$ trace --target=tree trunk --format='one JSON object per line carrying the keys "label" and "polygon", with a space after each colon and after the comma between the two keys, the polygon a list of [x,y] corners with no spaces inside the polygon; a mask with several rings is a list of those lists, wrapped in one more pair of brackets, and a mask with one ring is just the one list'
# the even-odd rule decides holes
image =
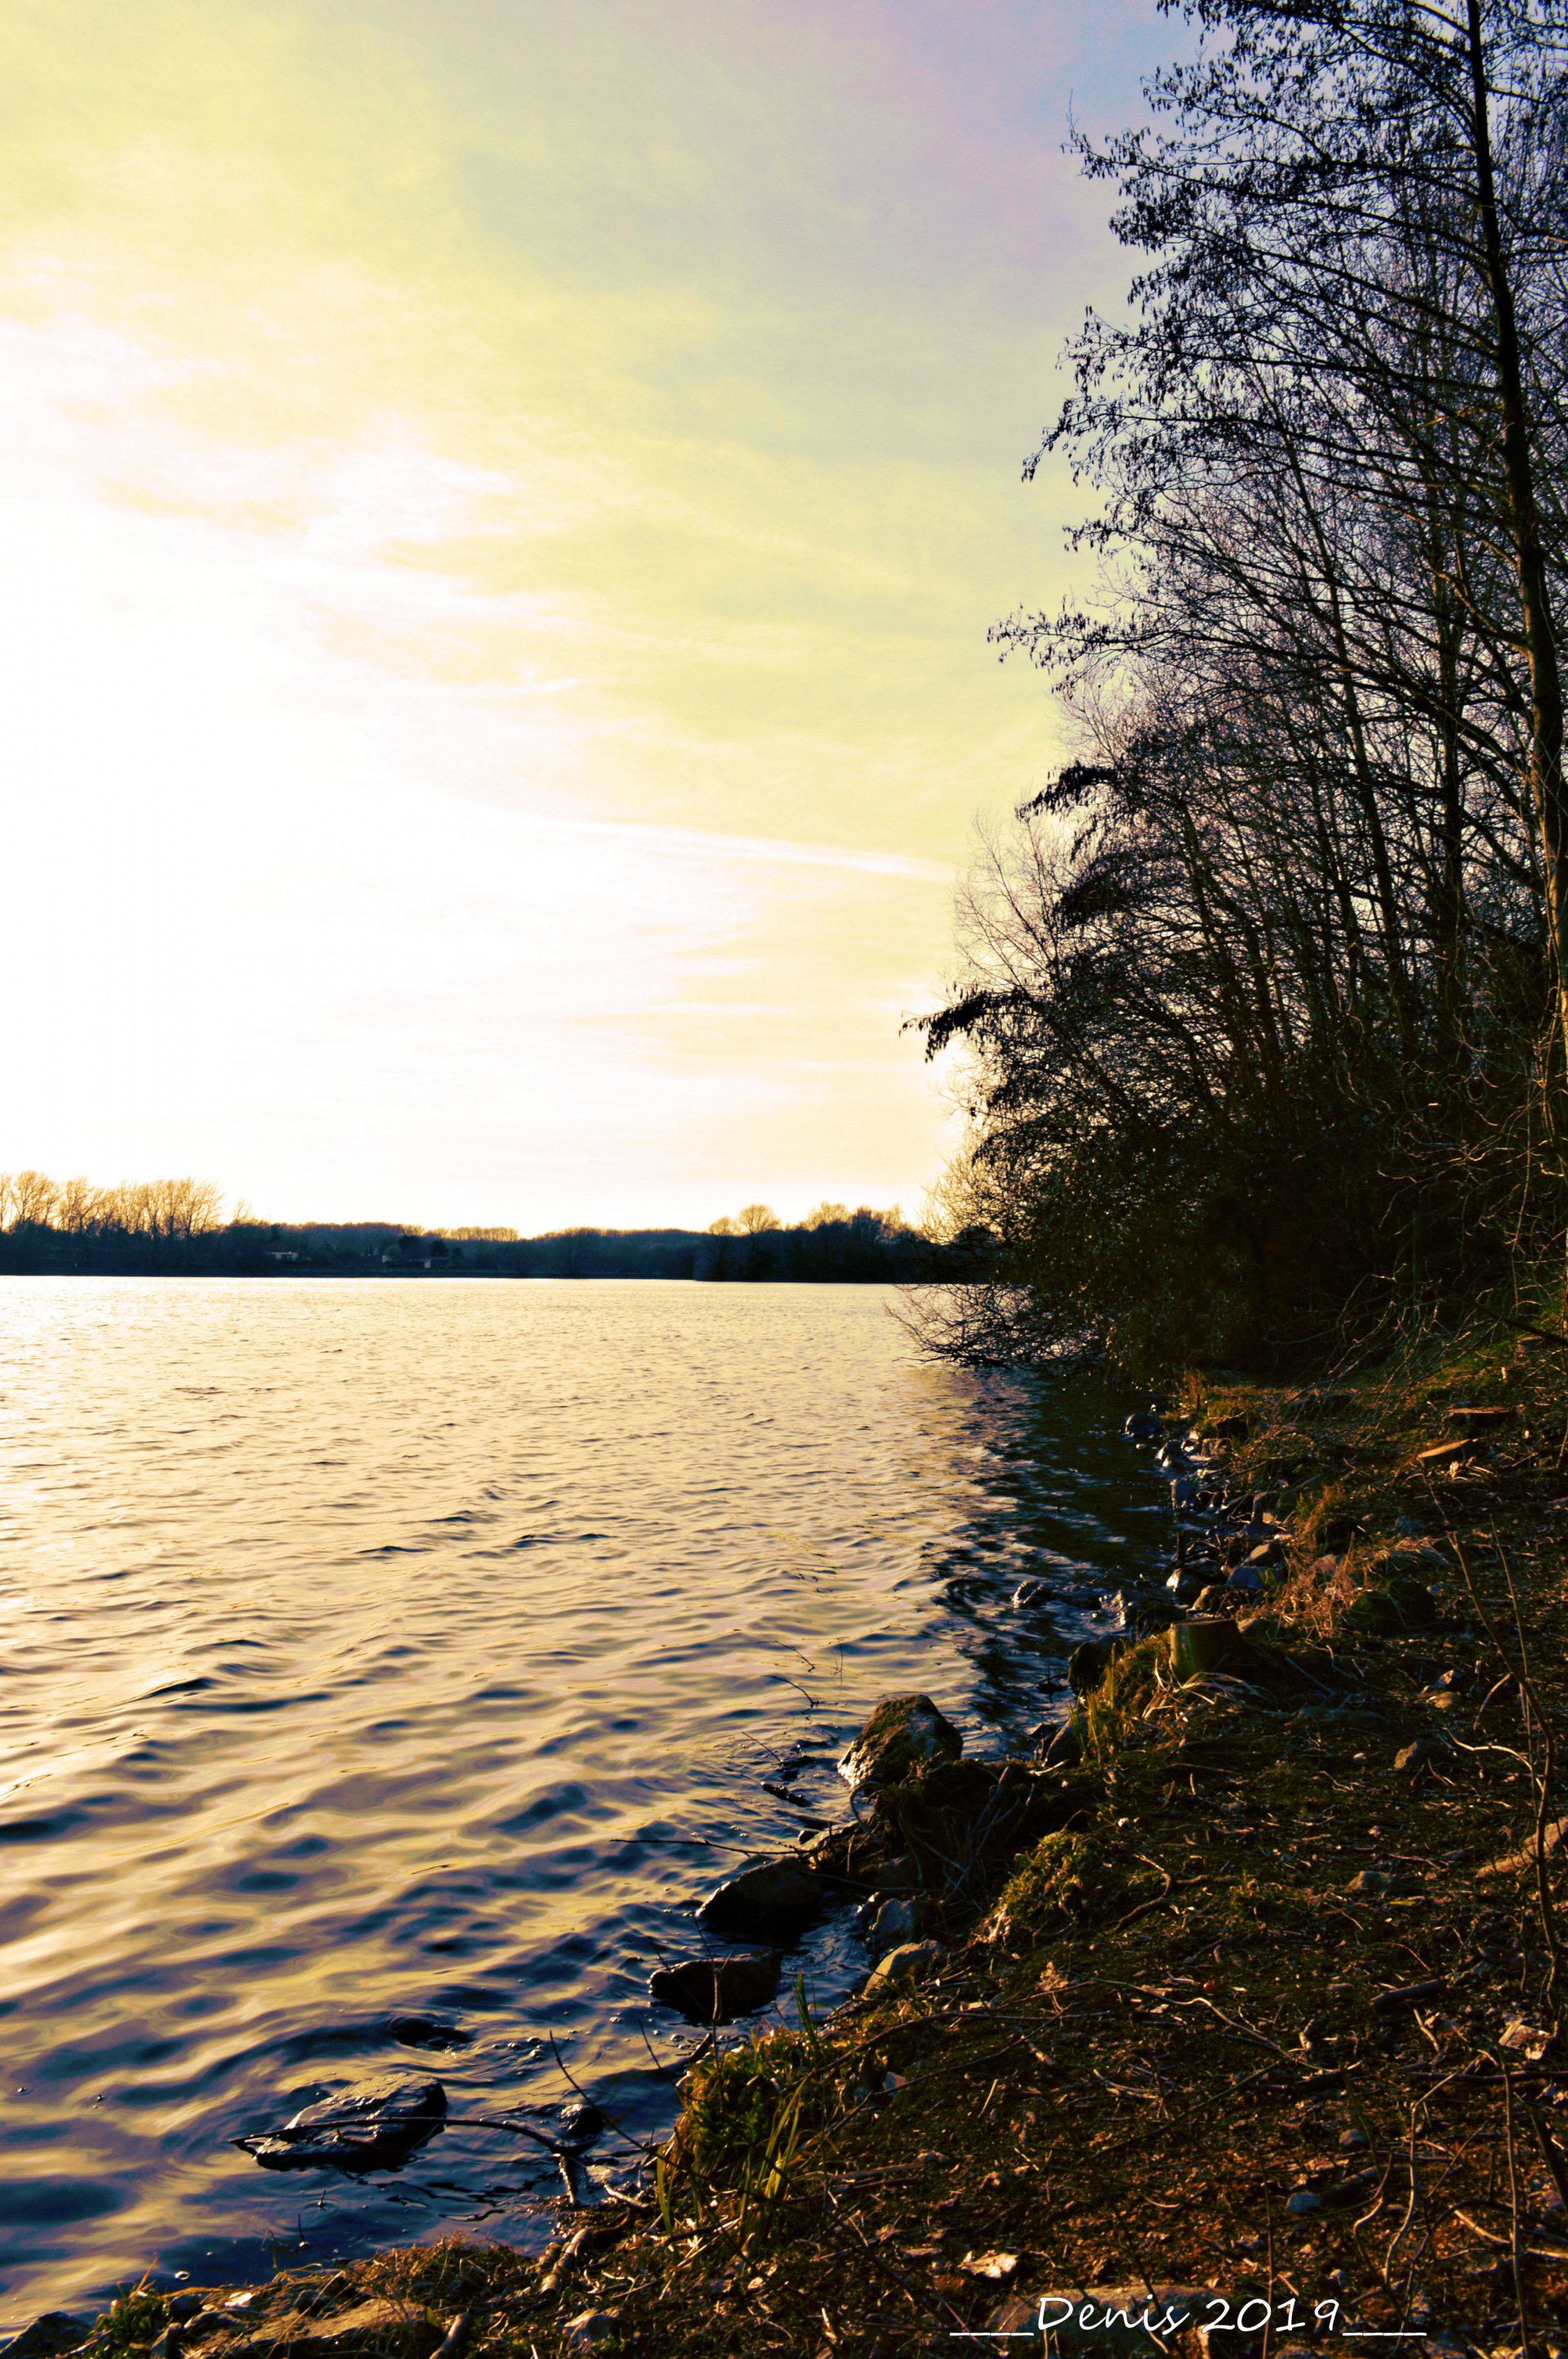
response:
{"label": "tree trunk", "polygon": [[1483,42],[1480,0],[1467,0],[1467,24],[1473,111],[1472,131],[1487,272],[1496,323],[1498,386],[1504,432],[1504,456],[1510,523],[1530,682],[1530,788],[1542,845],[1546,910],[1562,1044],[1568,1059],[1568,813],[1563,788],[1563,697],[1535,488],[1515,306],[1502,244],[1490,142],[1488,87]]}

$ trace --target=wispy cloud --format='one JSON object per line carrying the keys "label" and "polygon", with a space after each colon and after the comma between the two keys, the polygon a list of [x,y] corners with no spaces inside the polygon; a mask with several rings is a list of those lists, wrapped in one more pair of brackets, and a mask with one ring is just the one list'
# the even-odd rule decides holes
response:
{"label": "wispy cloud", "polygon": [[373,10],[228,0],[24,0],[10,33],[14,130],[0,176],[9,303],[0,321],[0,637],[23,784],[0,973],[12,997],[49,980],[8,1094],[6,1155],[105,1170],[181,1162],[284,1212],[397,1206],[405,1218],[706,1218],[733,1195],[914,1197],[937,1158],[945,1114],[896,1019],[946,963],[946,895],[977,810],[1012,800],[1051,756],[1053,728],[1035,683],[990,661],[986,622],[1053,582],[1054,489],[1026,499],[1015,463],[1046,409],[1055,336],[1118,266],[1054,144],[1073,77],[1121,112],[1141,9],[1100,11],[1090,59],[1076,10],[1041,6],[643,5],[566,12],[537,0],[384,0]]}

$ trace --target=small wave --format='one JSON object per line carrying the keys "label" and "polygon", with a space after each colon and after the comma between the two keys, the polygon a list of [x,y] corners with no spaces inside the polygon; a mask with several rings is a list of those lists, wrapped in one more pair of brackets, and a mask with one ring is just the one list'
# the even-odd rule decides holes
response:
{"label": "small wave", "polygon": [[42,1812],[9,1820],[0,1820],[0,1843],[26,1843],[51,1841],[81,1830],[90,1823],[91,1813],[86,1808],[69,1806],[51,1812]]}

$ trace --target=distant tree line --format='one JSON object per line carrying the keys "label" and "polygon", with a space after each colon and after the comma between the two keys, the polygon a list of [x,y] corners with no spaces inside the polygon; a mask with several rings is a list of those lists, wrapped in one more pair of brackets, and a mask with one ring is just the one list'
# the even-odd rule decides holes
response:
{"label": "distant tree line", "polygon": [[0,1176],[0,1273],[387,1277],[642,1277],[738,1282],[920,1283],[978,1268],[987,1240],[936,1246],[897,1214],[825,1203],[797,1227],[784,1227],[766,1207],[753,1205],[702,1232],[671,1229],[619,1231],[577,1226],[525,1239],[512,1228],[472,1226],[418,1232],[383,1223],[283,1224],[262,1222],[242,1204],[228,1220],[217,1188],[188,1178],[97,1189],[81,1180],[60,1183],[30,1170]]}
{"label": "distant tree line", "polygon": [[1362,1347],[1488,1297],[1515,1307],[1560,1288],[1568,1209],[1568,798],[1563,777],[1563,625],[1568,592],[1568,19],[1530,0],[1200,0],[1194,60],[1152,79],[1152,124],[1079,154],[1120,195],[1115,230],[1143,258],[1129,317],[1089,320],[1070,350],[1075,386],[1042,450],[1065,453],[1096,501],[1076,537],[1097,586],[1078,609],[1012,615],[994,634],[1050,674],[1077,730],[1077,757],[992,842],[961,905],[962,979],[925,1027],[930,1049],[966,1051],[971,1135],[946,1190],[951,1225],[997,1236],[1000,1283],[956,1291],[935,1340],[962,1357],[1047,1357],[1092,1346],[1143,1371]]}
{"label": "distant tree line", "polygon": [[15,1235],[44,1231],[76,1238],[141,1238],[164,1242],[186,1241],[218,1230],[223,1201],[214,1185],[185,1178],[99,1188],[81,1177],[59,1182],[35,1169],[0,1175],[0,1228]]}
{"label": "distant tree line", "polygon": [[958,1267],[958,1256],[949,1250],[938,1252],[923,1234],[910,1228],[896,1207],[885,1212],[824,1201],[795,1226],[785,1227],[770,1207],[760,1203],[746,1205],[733,1220],[725,1215],[711,1224],[696,1275],[721,1280],[747,1279],[917,1282],[931,1276],[938,1260],[945,1272]]}

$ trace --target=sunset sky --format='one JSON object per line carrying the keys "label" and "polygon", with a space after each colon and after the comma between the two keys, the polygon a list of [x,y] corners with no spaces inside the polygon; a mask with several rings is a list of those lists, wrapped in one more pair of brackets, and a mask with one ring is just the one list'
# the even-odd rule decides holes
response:
{"label": "sunset sky", "polygon": [[5,155],[0,175],[0,590],[9,791],[0,935],[8,1032],[0,1161],[110,1180],[192,1170],[275,1218],[697,1225],[759,1196],[790,1218],[823,1196],[917,1209],[943,1153],[944,1098],[900,1020],[930,1004],[950,961],[950,896],[976,826],[1032,790],[1064,742],[1040,680],[987,648],[988,623],[1067,585],[1060,527],[1075,499],[1060,473],[1023,489],[1019,464],[1055,402],[1057,348],[1087,305],[1119,302],[1129,266],[1060,147],[1070,106],[1093,129],[1133,117],[1140,73],[1177,38],[1147,0],[11,0],[1,46]]}

